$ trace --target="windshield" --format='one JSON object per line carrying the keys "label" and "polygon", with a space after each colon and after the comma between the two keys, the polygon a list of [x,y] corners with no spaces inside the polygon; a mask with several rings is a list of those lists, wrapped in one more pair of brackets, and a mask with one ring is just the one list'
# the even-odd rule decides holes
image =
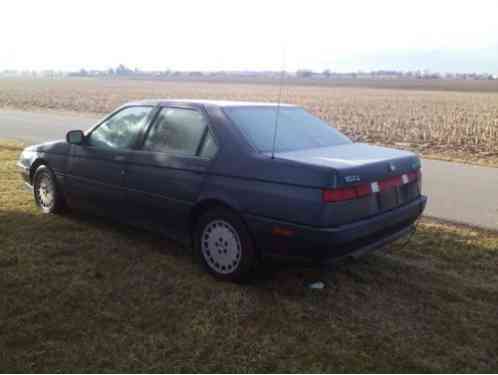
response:
{"label": "windshield", "polygon": [[[352,143],[347,137],[325,122],[307,112],[303,109],[298,107],[280,107],[279,111],[278,126],[278,131],[276,139],[275,152],[293,151],[314,148],[340,145],[345,144]],[[276,112],[276,107],[228,107],[223,110],[234,123],[244,134],[253,145],[261,152],[272,152]]]}

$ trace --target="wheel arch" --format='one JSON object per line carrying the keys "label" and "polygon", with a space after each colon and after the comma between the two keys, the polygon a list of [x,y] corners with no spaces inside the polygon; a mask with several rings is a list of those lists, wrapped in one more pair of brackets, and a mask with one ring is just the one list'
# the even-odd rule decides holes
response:
{"label": "wheel arch", "polygon": [[190,212],[188,220],[188,228],[191,235],[194,233],[195,227],[197,223],[199,218],[206,212],[210,210],[218,207],[222,208],[227,209],[236,213],[239,214],[239,211],[235,205],[227,202],[226,200],[215,197],[209,197],[211,198],[206,198],[197,202]]}
{"label": "wheel arch", "polygon": [[41,158],[37,158],[31,165],[29,175],[31,184],[32,182],[33,184],[33,180],[36,170],[42,165],[46,165],[49,169],[50,167],[45,159],[40,157]]}

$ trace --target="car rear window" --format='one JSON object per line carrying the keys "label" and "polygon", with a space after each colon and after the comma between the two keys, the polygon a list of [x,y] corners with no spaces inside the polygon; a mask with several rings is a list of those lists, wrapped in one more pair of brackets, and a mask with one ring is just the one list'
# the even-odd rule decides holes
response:
{"label": "car rear window", "polygon": [[[280,152],[301,150],[315,148],[333,146],[351,143],[350,139],[325,122],[307,112],[303,109],[298,107],[287,107],[283,106],[279,108],[278,129],[275,144],[275,152]],[[232,121],[248,139],[250,143],[254,146],[261,152],[271,152],[272,150],[276,116],[277,110],[277,106],[260,107],[228,107],[224,108],[225,112]]]}

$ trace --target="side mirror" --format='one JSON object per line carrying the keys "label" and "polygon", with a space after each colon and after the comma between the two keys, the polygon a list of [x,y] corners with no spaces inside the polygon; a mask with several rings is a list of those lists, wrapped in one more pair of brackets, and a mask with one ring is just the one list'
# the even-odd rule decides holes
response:
{"label": "side mirror", "polygon": [[73,131],[69,131],[66,135],[66,141],[71,144],[80,145],[84,143],[84,137],[85,139],[84,133],[80,130],[71,130]]}

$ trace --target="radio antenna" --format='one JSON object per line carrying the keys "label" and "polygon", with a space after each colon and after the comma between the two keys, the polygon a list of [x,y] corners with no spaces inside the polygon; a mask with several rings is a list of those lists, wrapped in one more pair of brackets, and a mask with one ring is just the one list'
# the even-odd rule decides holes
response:
{"label": "radio antenna", "polygon": [[283,83],[285,71],[285,47],[283,47],[282,50],[282,65],[279,84],[279,88],[278,99],[275,113],[274,134],[273,133],[272,151],[271,158],[274,159],[275,157],[275,153],[276,141],[278,129],[278,124],[280,109],[282,90]]}

